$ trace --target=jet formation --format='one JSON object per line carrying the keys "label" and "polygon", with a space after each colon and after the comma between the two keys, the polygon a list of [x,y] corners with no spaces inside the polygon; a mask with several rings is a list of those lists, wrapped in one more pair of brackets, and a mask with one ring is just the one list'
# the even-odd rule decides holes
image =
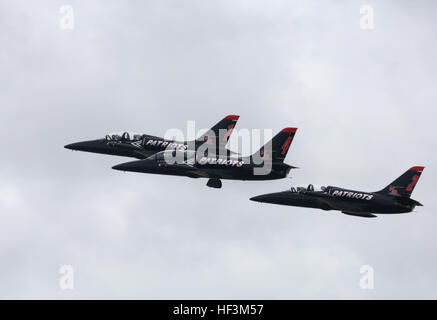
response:
{"label": "jet formation", "polygon": [[[245,156],[229,150],[226,146],[238,120],[239,115],[228,115],[211,128],[194,140],[190,141],[180,141],[165,139],[154,135],[133,133],[128,132],[109,134],[104,138],[68,144],[65,148],[73,150],[135,158],[136,160],[123,163],[113,166],[114,170],[164,175],[183,176],[191,178],[208,178],[207,187],[222,188],[222,180],[268,180],[281,179],[287,177],[291,169],[296,167],[283,163],[297,131],[295,127],[284,128],[256,152],[249,156]],[[420,166],[414,166],[382,190],[374,192],[357,191],[333,186],[322,187],[318,190],[311,184],[306,187],[292,187],[286,191],[265,194],[252,197],[251,201],[291,206],[313,208],[325,210],[337,210],[347,215],[369,218],[376,217],[375,214],[388,214],[405,213],[413,211],[416,206],[423,206],[418,201],[411,199],[412,192],[419,179],[424,167]]]}
{"label": "jet formation", "polygon": [[244,156],[226,149],[226,145],[233,130],[239,118],[237,115],[228,115],[205,133],[193,141],[179,141],[167,140],[163,138],[145,134],[132,134],[128,133],[107,135],[104,139],[86,141],[65,145],[66,149],[137,158],[138,160],[124,163],[113,166],[115,170],[165,175],[184,176],[192,178],[208,178],[207,186],[214,188],[222,188],[221,179],[238,180],[269,180],[285,178],[293,167],[283,162],[298,128],[284,128],[265,145],[252,155]]}

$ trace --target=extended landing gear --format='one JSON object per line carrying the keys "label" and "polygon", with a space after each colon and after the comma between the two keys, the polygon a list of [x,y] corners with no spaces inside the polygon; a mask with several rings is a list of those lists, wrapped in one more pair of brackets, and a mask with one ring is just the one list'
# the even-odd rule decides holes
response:
{"label": "extended landing gear", "polygon": [[222,183],[220,179],[212,178],[208,180],[207,185],[208,187],[215,188],[220,188],[222,187]]}

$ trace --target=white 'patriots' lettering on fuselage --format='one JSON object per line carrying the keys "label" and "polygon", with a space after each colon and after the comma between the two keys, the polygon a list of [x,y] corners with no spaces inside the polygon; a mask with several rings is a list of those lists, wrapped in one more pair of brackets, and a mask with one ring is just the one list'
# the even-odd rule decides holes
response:
{"label": "white 'patriots' lettering on fuselage", "polygon": [[187,145],[179,143],[165,141],[163,140],[156,140],[150,139],[152,140],[148,140],[145,144],[145,146],[151,146],[160,147],[163,149],[167,148],[172,149],[183,150],[187,150]]}
{"label": "white 'patriots' lettering on fuselage", "polygon": [[358,199],[367,200],[371,200],[373,197],[374,196],[370,194],[357,192],[340,190],[335,190],[331,195],[334,197],[340,197]]}
{"label": "white 'patriots' lettering on fuselage", "polygon": [[213,164],[229,166],[234,166],[241,167],[244,163],[244,161],[240,160],[235,160],[223,158],[215,158],[207,157],[203,157],[197,162],[201,165],[209,164]]}

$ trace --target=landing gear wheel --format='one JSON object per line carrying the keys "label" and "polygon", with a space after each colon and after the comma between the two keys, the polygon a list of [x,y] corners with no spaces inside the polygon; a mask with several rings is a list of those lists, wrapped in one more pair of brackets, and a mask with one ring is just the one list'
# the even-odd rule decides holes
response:
{"label": "landing gear wheel", "polygon": [[215,188],[220,188],[222,187],[222,183],[220,179],[212,178],[208,180],[207,185],[208,187]]}

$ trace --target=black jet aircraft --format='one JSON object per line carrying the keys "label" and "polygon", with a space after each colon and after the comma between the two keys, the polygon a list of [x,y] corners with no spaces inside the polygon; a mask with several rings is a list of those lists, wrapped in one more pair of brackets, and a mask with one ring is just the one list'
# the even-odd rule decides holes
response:
{"label": "black jet aircraft", "polygon": [[[192,142],[167,140],[160,137],[144,134],[138,134],[125,132],[121,134],[117,133],[108,135],[105,138],[94,140],[79,142],[66,145],[65,148],[73,150],[128,157],[133,157],[139,159],[145,159],[156,153],[167,149],[178,150],[188,150],[188,145]],[[193,142],[195,146],[202,145],[207,138],[213,135],[220,138],[216,140],[217,148],[224,148],[239,118],[239,115],[228,115],[223,119]]]}
{"label": "black jet aircraft", "polygon": [[260,202],[302,207],[316,208],[326,210],[338,210],[345,214],[350,215],[369,218],[376,217],[373,213],[384,214],[390,214],[407,213],[413,211],[416,206],[423,206],[419,202],[410,198],[414,188],[418,181],[424,167],[416,166],[411,168],[398,178],[382,190],[375,192],[366,192],[350,190],[331,186],[325,187],[321,187],[321,191],[316,191],[312,184],[305,188],[292,188],[288,191],[266,194],[253,197],[249,200]]}
{"label": "black jet aircraft", "polygon": [[215,188],[221,188],[222,184],[220,179],[243,180],[267,180],[280,179],[287,176],[292,166],[288,165],[283,162],[295,135],[297,128],[285,128],[275,136],[257,152],[250,156],[244,157],[239,154],[232,152],[224,155],[222,152],[217,153],[211,146],[209,139],[205,139],[205,143],[199,148],[195,150],[166,150],[155,154],[143,160],[129,162],[117,165],[112,168],[116,170],[168,175],[184,176],[192,178],[208,178],[207,186]]}

